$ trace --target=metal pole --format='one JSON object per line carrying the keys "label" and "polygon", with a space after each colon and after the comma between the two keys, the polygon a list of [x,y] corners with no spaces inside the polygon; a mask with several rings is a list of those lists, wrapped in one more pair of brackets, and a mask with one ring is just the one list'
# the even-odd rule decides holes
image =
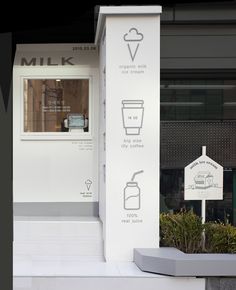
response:
{"label": "metal pole", "polygon": [[[204,199],[202,199],[202,204],[201,202],[202,206],[201,211],[202,218],[202,222],[203,224],[205,223],[206,215],[206,200]],[[202,146],[202,155],[206,155],[206,146]]]}
{"label": "metal pole", "polygon": [[206,146],[202,146],[202,155],[206,155]]}
{"label": "metal pole", "polygon": [[[201,212],[202,220],[202,224],[205,224],[206,218],[206,200],[204,199],[202,199],[201,206]],[[203,250],[205,250],[205,230],[203,230],[202,235]],[[202,146],[202,155],[206,155],[206,146]]]}
{"label": "metal pole", "polygon": [[201,211],[202,217],[202,224],[204,224],[206,219],[206,200],[204,199],[202,199],[202,207]]}
{"label": "metal pole", "polygon": [[[202,199],[202,207],[201,211],[202,219],[202,224],[204,225],[206,217],[206,200],[204,199]],[[205,234],[205,229],[203,229],[202,236],[202,246],[204,252],[205,250],[205,239],[206,241]]]}

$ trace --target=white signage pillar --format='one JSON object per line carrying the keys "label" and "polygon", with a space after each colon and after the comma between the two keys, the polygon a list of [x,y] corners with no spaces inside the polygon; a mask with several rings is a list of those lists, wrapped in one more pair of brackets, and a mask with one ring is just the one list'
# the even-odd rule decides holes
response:
{"label": "white signage pillar", "polygon": [[159,111],[160,103],[159,97],[160,83],[160,20],[161,6],[155,6],[121,6],[119,7],[100,7],[96,40],[100,47],[100,105],[101,109],[100,116],[100,157],[100,171],[104,171],[100,176],[100,212],[104,226],[105,257],[107,261],[133,261],[133,248],[159,247],[159,150],[160,146],[159,133],[160,115]]}

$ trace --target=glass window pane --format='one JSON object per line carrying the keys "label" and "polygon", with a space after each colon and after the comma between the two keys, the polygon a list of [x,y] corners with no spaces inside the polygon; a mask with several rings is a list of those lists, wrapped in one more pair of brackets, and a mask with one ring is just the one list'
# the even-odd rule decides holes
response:
{"label": "glass window pane", "polygon": [[161,120],[229,120],[236,119],[236,80],[163,80],[161,83]]}
{"label": "glass window pane", "polygon": [[231,170],[226,170],[228,171],[224,171],[224,183],[223,181],[224,187],[224,196],[223,200],[212,201],[210,200],[206,202],[206,217],[207,221],[220,221],[226,223],[232,223],[233,221],[232,201],[233,183],[233,171]]}
{"label": "glass window pane", "polygon": [[89,79],[24,79],[24,132],[74,132],[72,131],[88,132],[89,102]]}
{"label": "glass window pane", "polygon": [[201,215],[201,201],[188,201],[184,200],[184,170],[176,169],[167,169],[165,170],[161,170],[160,187],[160,212],[171,212],[175,213],[184,210],[193,210],[196,214]]}

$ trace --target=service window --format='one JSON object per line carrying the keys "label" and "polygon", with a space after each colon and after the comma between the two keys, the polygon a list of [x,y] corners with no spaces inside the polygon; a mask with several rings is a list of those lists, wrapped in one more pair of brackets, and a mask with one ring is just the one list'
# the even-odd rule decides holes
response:
{"label": "service window", "polygon": [[24,117],[23,129],[24,133],[48,133],[57,134],[60,132],[66,135],[75,132],[83,133],[85,132],[89,132],[90,125],[89,115],[90,117],[89,106],[89,96],[90,78],[73,79],[58,79],[24,79],[24,99],[23,103]]}

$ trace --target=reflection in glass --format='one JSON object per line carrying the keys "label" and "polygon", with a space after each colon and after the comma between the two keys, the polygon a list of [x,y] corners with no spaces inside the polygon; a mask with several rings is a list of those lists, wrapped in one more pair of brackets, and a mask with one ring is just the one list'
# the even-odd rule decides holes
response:
{"label": "reflection in glass", "polygon": [[191,120],[236,120],[236,80],[189,80],[181,79],[179,80],[163,80],[161,84],[161,120]]}
{"label": "reflection in glass", "polygon": [[71,129],[68,123],[68,117],[74,116],[81,119],[77,129],[83,132],[88,132],[89,124],[88,126],[89,108],[89,79],[24,79],[24,132],[66,132],[76,130],[75,126]]}
{"label": "reflection in glass", "polygon": [[[189,200],[184,200],[184,170],[180,169],[161,170],[160,189],[160,208],[161,212],[177,212],[185,210],[193,210],[197,215],[201,216],[201,201]],[[206,201],[206,221],[216,221],[227,222],[232,223],[233,219],[232,206],[232,193],[233,187],[232,182],[233,170],[224,171],[224,199],[222,200],[211,201],[211,200]]]}

